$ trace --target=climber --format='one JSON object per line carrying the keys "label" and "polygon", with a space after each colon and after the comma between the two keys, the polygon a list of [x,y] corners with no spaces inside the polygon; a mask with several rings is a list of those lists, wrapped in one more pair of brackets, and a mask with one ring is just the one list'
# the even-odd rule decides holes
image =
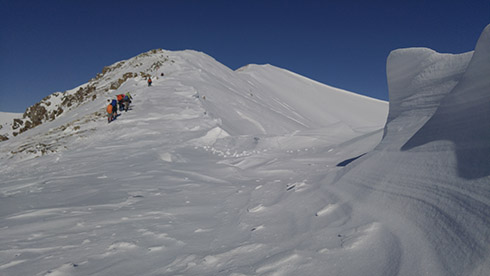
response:
{"label": "climber", "polygon": [[110,102],[107,106],[106,111],[107,109],[108,119],[108,123],[110,123],[114,118],[113,107],[111,103]]}
{"label": "climber", "polygon": [[118,114],[117,113],[117,100],[115,99],[114,98],[111,102],[112,107],[113,107],[112,109],[114,114],[112,115],[114,115],[113,118],[116,118]]}
{"label": "climber", "polygon": [[148,86],[150,87],[152,83],[151,77],[149,77],[148,80]]}
{"label": "climber", "polygon": [[129,92],[128,92],[124,95],[123,100],[123,104],[125,112],[127,112],[129,108],[129,105],[131,102],[132,97],[131,96]]}
{"label": "climber", "polygon": [[131,104],[132,97],[130,93],[131,92],[128,92],[124,95],[127,96]]}
{"label": "climber", "polygon": [[123,109],[123,104],[124,96],[126,95],[122,94],[119,94],[115,97],[117,98],[117,102],[119,107],[119,111],[122,111]]}

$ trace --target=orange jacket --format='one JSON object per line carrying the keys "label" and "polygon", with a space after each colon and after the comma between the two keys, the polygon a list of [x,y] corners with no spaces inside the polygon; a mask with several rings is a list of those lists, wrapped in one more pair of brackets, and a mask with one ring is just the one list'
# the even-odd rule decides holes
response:
{"label": "orange jacket", "polygon": [[124,94],[121,94],[117,95],[117,101],[122,101],[124,97]]}
{"label": "orange jacket", "polygon": [[110,103],[107,107],[107,113],[111,114],[112,112],[113,114],[113,107]]}

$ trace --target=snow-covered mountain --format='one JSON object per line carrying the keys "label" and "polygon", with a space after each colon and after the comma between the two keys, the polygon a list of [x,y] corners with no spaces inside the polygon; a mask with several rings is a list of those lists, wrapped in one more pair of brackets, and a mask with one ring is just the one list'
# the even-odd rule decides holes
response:
{"label": "snow-covered mountain", "polygon": [[[316,207],[302,215],[309,199],[317,206],[324,196],[313,197],[326,171],[335,170],[338,162],[372,149],[380,140],[388,109],[387,103],[324,85],[271,65],[251,65],[232,71],[205,54],[193,51],[174,52],[155,50],[107,67],[95,78],[86,84],[64,93],[55,93],[32,108],[37,119],[27,115],[17,120],[19,126],[37,124],[1,143],[0,152],[1,171],[0,210],[2,235],[0,240],[1,272],[6,275],[63,273],[134,275],[189,274],[212,275],[236,273],[258,269],[269,271],[267,259],[278,253],[294,250],[298,241],[275,248],[285,240],[304,233],[300,229],[276,233],[289,219],[287,213],[273,215],[270,211],[285,205],[294,210],[296,216],[315,220]],[[132,109],[108,124],[104,114],[107,99],[129,91],[133,97]],[[223,270],[220,258],[222,254],[233,265]],[[279,200],[304,190],[303,195],[292,200]],[[151,76],[154,84],[148,88],[146,78]],[[343,145],[340,151],[335,150],[338,145]]]}
{"label": "snow-covered mountain", "polygon": [[[390,93],[389,116],[387,103],[327,86],[271,65],[251,65],[232,71],[205,54],[193,51],[174,52],[155,50],[105,68],[95,79],[70,91],[54,94],[28,113],[17,128],[35,125],[0,143],[0,274],[5,275],[414,275],[485,275],[490,269],[490,233],[489,118],[490,26],[484,30],[474,52],[456,55],[442,54],[423,48],[395,50],[389,55],[387,66]],[[134,96],[133,107],[108,125],[104,115],[107,99],[129,91]],[[151,75],[154,84],[149,88],[145,80]]]}
{"label": "snow-covered mountain", "polygon": [[[220,121],[218,125],[231,135],[281,135],[300,130],[326,127],[341,128],[354,134],[358,131],[379,129],[380,123],[386,119],[386,103],[321,84],[288,71],[269,65],[250,65],[233,71],[203,53],[192,51],[173,52],[160,50],[153,50],[128,60],[119,62],[105,68],[93,79],[87,83],[64,93],[58,92],[54,93],[35,105],[28,108],[24,114],[13,120],[12,127],[5,127],[1,133],[5,137],[24,136],[20,139],[16,139],[18,148],[13,150],[15,154],[23,152],[43,154],[57,151],[61,148],[66,147],[68,143],[47,143],[55,138],[65,137],[66,130],[76,128],[76,133],[86,133],[87,121],[95,121],[105,116],[105,108],[108,98],[114,98],[115,94],[129,92],[138,94],[146,85],[146,79],[152,76],[156,85],[165,83],[165,89],[184,89],[194,98],[200,100],[200,107],[207,115]],[[167,106],[164,99],[160,104],[162,108]],[[45,141],[40,142],[39,135],[45,136]],[[90,132],[99,128],[90,126]],[[30,137],[37,137],[32,143]],[[70,132],[68,136],[78,136]],[[37,127],[43,123],[45,127]],[[28,136],[23,134],[29,130]]]}

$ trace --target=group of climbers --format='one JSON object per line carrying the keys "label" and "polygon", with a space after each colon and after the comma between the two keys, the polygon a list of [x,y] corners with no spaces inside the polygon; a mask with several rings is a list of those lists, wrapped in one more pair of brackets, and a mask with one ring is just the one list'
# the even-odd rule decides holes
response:
{"label": "group of climbers", "polygon": [[[108,119],[108,123],[109,123],[115,119],[118,115],[118,108],[119,110],[120,111],[125,110],[125,112],[127,112],[129,108],[129,104],[131,103],[132,97],[128,91],[126,94],[118,94],[115,99],[108,99],[108,104],[106,109],[107,111]],[[149,76],[147,81],[149,88],[152,84],[152,80]],[[160,76],[164,76],[163,72]]]}
{"label": "group of climbers", "polygon": [[115,99],[108,99],[109,104],[108,105],[106,111],[107,109],[108,119],[108,123],[109,123],[115,119],[118,115],[118,106],[120,111],[124,110],[126,112],[128,111],[132,98],[131,94],[128,92],[125,94],[118,94]]}

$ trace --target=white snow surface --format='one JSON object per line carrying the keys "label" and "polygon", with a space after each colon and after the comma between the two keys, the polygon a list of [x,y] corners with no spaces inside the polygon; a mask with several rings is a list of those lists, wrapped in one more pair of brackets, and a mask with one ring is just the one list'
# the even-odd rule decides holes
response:
{"label": "white snow surface", "polygon": [[13,123],[13,120],[18,118],[22,118],[22,113],[1,112],[0,112],[0,135],[2,135],[9,138],[11,135]]}
{"label": "white snow surface", "polygon": [[[416,275],[487,275],[490,270],[490,165],[490,25],[484,31],[473,52],[458,55],[440,54],[428,49],[414,48],[393,51],[388,58],[387,66],[390,101],[387,124],[388,104],[324,85],[271,65],[250,65],[233,72],[205,54],[193,51],[157,51],[122,62],[98,82],[99,97],[64,113],[59,117],[0,144],[0,275]],[[134,97],[132,108],[110,123],[92,114],[106,106],[106,98],[129,90]],[[125,73],[148,69],[154,77],[153,87],[148,87],[143,77],[130,78],[116,91],[102,89]]]}
{"label": "white snow surface", "polygon": [[22,113],[1,112],[0,112],[0,125],[4,126],[5,125],[12,123],[12,121],[13,119],[22,117]]}
{"label": "white snow surface", "polygon": [[[456,55],[440,54],[428,49],[416,48],[393,51],[388,58],[387,71],[390,94],[390,110],[383,140],[374,150],[356,161],[338,176],[331,188],[334,193],[346,195],[350,210],[357,218],[349,222],[357,221],[363,227],[378,226],[389,237],[381,239],[387,243],[381,252],[390,256],[380,262],[378,270],[371,270],[370,275],[488,275],[490,268],[490,105],[490,24],[481,35],[474,52]],[[360,270],[358,275],[368,275]]]}

